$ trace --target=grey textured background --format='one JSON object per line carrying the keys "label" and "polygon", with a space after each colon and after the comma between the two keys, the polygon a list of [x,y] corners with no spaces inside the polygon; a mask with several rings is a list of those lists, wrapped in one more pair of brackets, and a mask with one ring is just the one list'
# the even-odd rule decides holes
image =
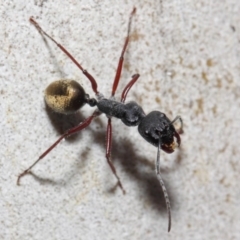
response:
{"label": "grey textured background", "polygon": [[[1,123],[0,150],[0,239],[175,239],[240,239],[239,175],[240,104],[240,0],[208,1],[204,0],[184,1],[96,1],[33,1],[13,0],[0,2],[0,119]],[[154,166],[156,155],[156,149],[144,141],[139,135],[136,128],[127,128],[119,120],[113,120],[113,146],[112,158],[127,192],[125,197],[115,185],[116,181],[106,162],[104,146],[106,118],[102,115],[87,130],[64,141],[48,156],[34,168],[33,174],[23,178],[20,187],[15,186],[18,174],[31,164],[65,129],[75,125],[91,114],[92,108],[85,106],[80,112],[69,119],[65,116],[59,116],[47,111],[43,99],[43,93],[46,86],[54,80],[66,78],[78,80],[90,94],[94,96],[89,83],[76,66],[58,49],[50,42],[45,43],[38,31],[28,22],[29,16],[34,16],[44,29],[67,48],[89,72],[93,74],[99,83],[99,90],[107,96],[110,94],[111,86],[126,32],[128,17],[134,5],[138,8],[133,20],[130,45],[127,51],[122,78],[117,96],[134,73],[141,73],[141,78],[129,93],[128,100],[134,100],[141,104],[146,113],[156,109],[165,112],[171,120],[178,114],[184,119],[184,131],[181,148],[169,155],[162,152],[161,166],[163,175],[170,197],[172,208],[172,231],[167,234],[167,216],[161,190],[155,177]],[[68,119],[67,125],[63,122]]]}

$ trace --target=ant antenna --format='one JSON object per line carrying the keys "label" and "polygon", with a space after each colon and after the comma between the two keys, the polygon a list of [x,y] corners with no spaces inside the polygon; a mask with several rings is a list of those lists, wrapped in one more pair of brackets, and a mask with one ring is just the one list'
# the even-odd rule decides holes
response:
{"label": "ant antenna", "polygon": [[157,177],[161,186],[163,192],[166,205],[167,209],[168,217],[168,232],[170,232],[171,228],[171,209],[170,202],[166,187],[165,186],[164,182],[161,176],[160,167],[160,156],[161,142],[161,138],[159,133],[159,140],[157,154],[156,163],[155,168],[156,166],[156,171]]}

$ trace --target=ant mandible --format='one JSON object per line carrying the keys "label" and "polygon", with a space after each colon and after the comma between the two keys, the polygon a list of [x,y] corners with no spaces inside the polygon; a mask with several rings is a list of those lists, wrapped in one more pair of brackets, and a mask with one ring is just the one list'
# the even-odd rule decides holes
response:
{"label": "ant mandible", "polygon": [[[19,175],[17,181],[17,185],[20,185],[20,179],[25,175],[29,173],[34,166],[59,144],[61,140],[71,135],[80,131],[89,126],[94,118],[104,113],[108,119],[106,145],[106,159],[111,169],[117,180],[118,185],[125,195],[125,191],[114,166],[110,158],[112,141],[112,127],[111,118],[113,117],[121,119],[124,124],[128,126],[138,126],[138,130],[141,136],[149,143],[157,147],[156,169],[156,173],[164,195],[168,214],[168,232],[171,228],[171,212],[170,201],[160,171],[160,149],[168,153],[172,153],[175,148],[175,137],[178,145],[180,147],[181,140],[179,135],[183,125],[181,117],[177,116],[172,122],[167,118],[165,114],[159,111],[153,111],[146,115],[141,107],[137,103],[133,101],[125,103],[126,98],[128,93],[131,88],[139,78],[139,74],[133,75],[131,79],[124,89],[122,93],[120,102],[114,99],[115,93],[119,83],[124,59],[124,54],[128,44],[132,18],[136,11],[134,6],[129,18],[127,35],[124,44],[119,60],[114,81],[113,83],[111,95],[109,99],[105,98],[98,90],[98,86],[96,81],[92,75],[85,70],[65,48],[44,31],[36,21],[31,16],[30,21],[37,29],[40,33],[49,39],[59,47],[77,66],[87,78],[90,82],[96,98],[92,98],[86,93],[81,85],[75,81],[71,80],[62,80],[56,81],[49,85],[45,91],[45,100],[47,105],[56,112],[67,114],[75,112],[85,104],[87,104],[92,107],[97,107],[93,114],[78,125],[68,130],[52,145],[28,168]],[[181,124],[180,131],[176,131],[173,123],[177,121],[178,119]]]}

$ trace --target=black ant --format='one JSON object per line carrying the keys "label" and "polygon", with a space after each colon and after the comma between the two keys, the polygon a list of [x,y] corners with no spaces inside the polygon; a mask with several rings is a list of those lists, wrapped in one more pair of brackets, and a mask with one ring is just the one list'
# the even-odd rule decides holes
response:
{"label": "black ant", "polygon": [[[156,173],[163,192],[167,208],[168,216],[168,232],[171,228],[171,212],[170,203],[166,188],[162,179],[160,171],[160,149],[168,153],[172,153],[175,148],[175,144],[174,137],[180,147],[181,140],[179,134],[182,129],[182,120],[180,116],[178,116],[172,121],[169,120],[164,113],[157,111],[153,111],[146,115],[141,107],[135,101],[124,103],[128,93],[131,88],[139,78],[140,74],[135,74],[123,90],[120,102],[116,100],[114,96],[120,79],[124,58],[124,54],[128,44],[132,18],[136,11],[135,6],[130,15],[128,25],[128,31],[120,57],[114,81],[113,83],[111,96],[109,99],[105,98],[98,90],[98,86],[93,76],[85,70],[65,48],[44,31],[36,21],[31,16],[30,21],[36,28],[39,32],[57,45],[78,67],[91,83],[96,98],[90,98],[88,94],[86,94],[82,86],[75,81],[71,80],[61,80],[54,82],[48,86],[45,92],[45,100],[48,106],[53,110],[60,113],[66,114],[75,112],[85,104],[87,104],[92,107],[97,107],[93,114],[78,125],[68,130],[52,145],[28,168],[19,175],[17,181],[17,185],[20,185],[20,179],[25,175],[30,173],[31,169],[53,149],[58,145],[61,140],[86,128],[92,121],[96,117],[104,113],[108,119],[106,149],[106,159],[111,169],[117,180],[117,183],[125,195],[125,191],[110,157],[112,141],[112,129],[111,118],[113,117],[121,119],[124,124],[128,126],[138,126],[138,130],[140,134],[145,140],[158,148],[156,162]],[[181,124],[181,127],[178,134],[173,124],[173,123],[179,120]]]}

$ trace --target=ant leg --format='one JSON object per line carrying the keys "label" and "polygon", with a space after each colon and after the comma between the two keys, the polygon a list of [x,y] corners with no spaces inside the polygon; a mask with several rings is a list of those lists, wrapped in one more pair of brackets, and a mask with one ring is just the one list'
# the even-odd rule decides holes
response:
{"label": "ant leg", "polygon": [[183,122],[181,117],[180,116],[176,116],[172,122],[170,123],[172,124],[178,120],[179,120],[181,125],[180,124],[180,128],[176,131],[175,132],[174,136],[175,136],[177,140],[178,145],[179,147],[181,143],[181,139],[179,135],[179,134],[183,133]]}
{"label": "ant leg", "polygon": [[136,8],[134,7],[131,13],[129,18],[128,29],[127,36],[125,40],[125,42],[123,47],[122,52],[120,56],[118,65],[115,77],[115,79],[113,83],[112,90],[112,95],[110,96],[114,96],[120,79],[122,68],[123,63],[124,59],[124,54],[126,50],[129,40],[129,35],[131,27],[131,24],[132,18],[136,11]]}
{"label": "ant leg", "polygon": [[77,126],[72,128],[64,133],[57,141],[53,144],[42,154],[39,157],[33,164],[19,175],[17,179],[17,185],[20,185],[20,180],[24,175],[28,174],[35,165],[42,159],[52,150],[60,143],[62,139],[67,137],[84,129],[85,128],[92,122],[93,118],[94,118],[100,115],[101,113],[97,111],[95,111],[92,115]]}
{"label": "ant leg", "polygon": [[177,140],[178,146],[179,147],[181,143],[181,139],[178,132],[176,131],[175,130],[174,136],[175,136]]}
{"label": "ant leg", "polygon": [[178,133],[181,133],[179,134],[183,133],[183,122],[181,116],[176,116],[172,122],[170,123],[172,124],[178,120],[179,120],[181,125],[178,131]]}
{"label": "ant leg", "polygon": [[121,97],[121,102],[124,103],[128,93],[132,86],[133,86],[140,76],[139,74],[134,74],[136,75],[133,75],[131,80],[130,81],[126,86],[123,91]]}
{"label": "ant leg", "polygon": [[69,57],[74,63],[82,72],[89,80],[91,83],[93,91],[97,94],[99,93],[97,89],[98,86],[97,85],[96,81],[92,75],[87,72],[87,70],[83,69],[83,68],[69,52],[60,44],[44,31],[36,21],[31,17],[30,17],[29,21],[35,26],[40,33],[44,35],[53,42]]}
{"label": "ant leg", "polygon": [[170,232],[171,228],[171,209],[170,202],[166,188],[163,180],[161,176],[160,167],[160,156],[161,142],[160,137],[159,135],[159,140],[157,154],[156,163],[155,168],[156,166],[156,171],[157,177],[161,186],[164,196],[167,209],[168,215],[168,232]]}
{"label": "ant leg", "polygon": [[117,179],[118,183],[118,185],[121,189],[123,193],[124,195],[125,193],[125,191],[120,180],[119,176],[118,176],[115,168],[110,158],[111,156],[112,139],[112,131],[111,118],[109,118],[108,121],[107,131],[106,142],[106,158],[109,165],[113,173]]}
{"label": "ant leg", "polygon": [[176,131],[175,129],[175,134],[174,135],[177,139],[178,146],[180,146],[181,142],[181,140],[179,134],[182,134],[183,132],[183,122],[181,117],[180,116],[176,116],[178,117],[175,117],[173,121],[170,123],[172,124],[178,120],[179,120],[181,125],[180,124],[180,128]]}

